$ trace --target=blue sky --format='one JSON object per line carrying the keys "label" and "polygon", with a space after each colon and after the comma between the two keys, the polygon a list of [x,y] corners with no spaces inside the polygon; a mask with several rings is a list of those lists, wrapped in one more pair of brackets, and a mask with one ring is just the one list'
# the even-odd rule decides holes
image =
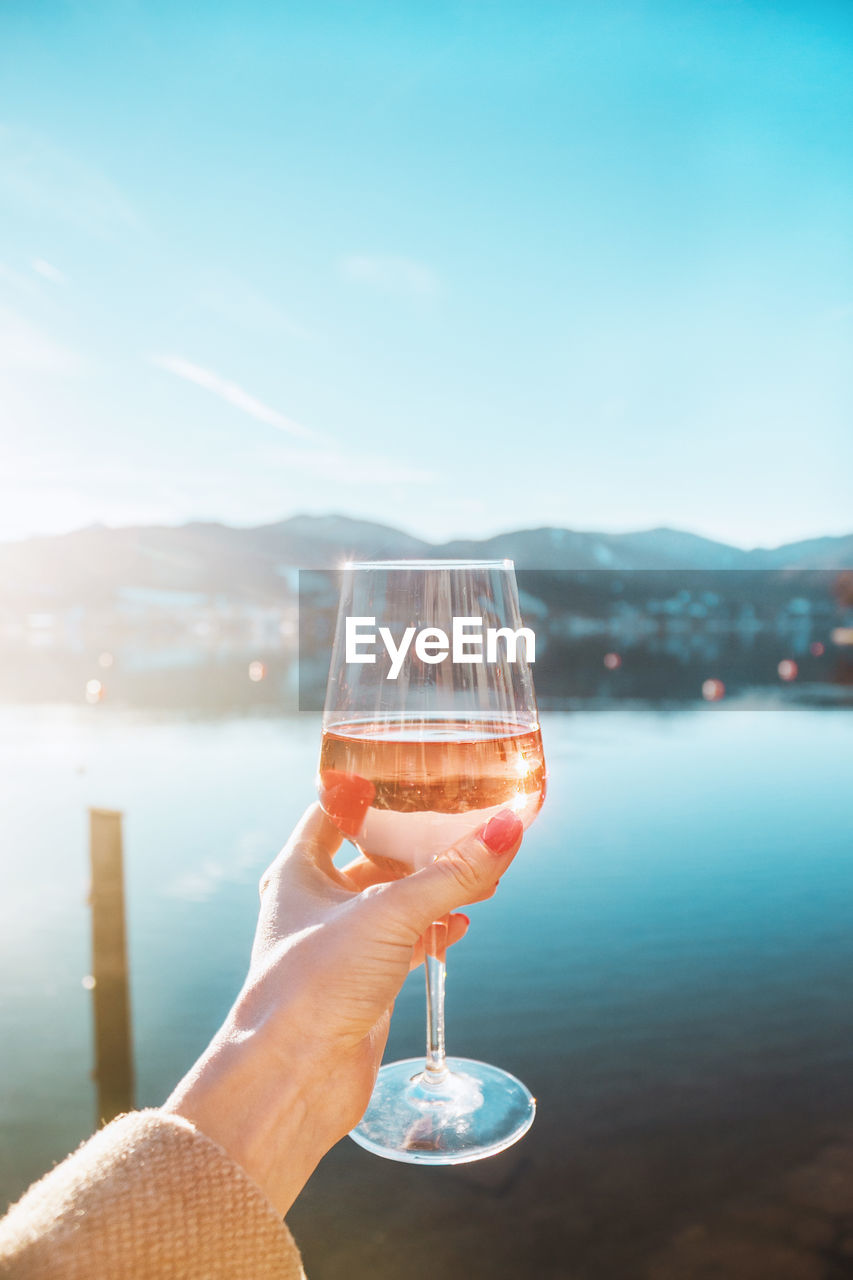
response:
{"label": "blue sky", "polygon": [[303,511],[363,514],[436,538],[548,523],[612,531],[670,524],[750,546],[853,530],[853,6],[843,2],[453,3],[19,3],[0,8],[0,537],[59,531],[98,521],[111,524],[214,518],[251,525]]}

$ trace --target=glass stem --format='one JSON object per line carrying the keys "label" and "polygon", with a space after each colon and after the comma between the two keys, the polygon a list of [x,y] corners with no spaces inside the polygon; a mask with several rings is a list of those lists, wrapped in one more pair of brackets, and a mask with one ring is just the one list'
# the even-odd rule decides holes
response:
{"label": "glass stem", "polygon": [[443,1081],[447,1073],[445,1053],[445,1019],[444,1012],[446,965],[445,961],[447,926],[444,922],[435,922],[427,932],[425,963],[426,978],[427,1034],[425,1078],[428,1082],[437,1084]]}

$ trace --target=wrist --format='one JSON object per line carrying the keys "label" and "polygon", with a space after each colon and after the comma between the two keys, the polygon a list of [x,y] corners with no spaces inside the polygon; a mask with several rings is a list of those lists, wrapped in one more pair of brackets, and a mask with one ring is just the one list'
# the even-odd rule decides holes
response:
{"label": "wrist", "polygon": [[324,1110],[315,1096],[318,1073],[299,1052],[284,1052],[264,1025],[251,1031],[240,1028],[236,1009],[207,1049],[165,1102],[163,1110],[182,1116],[218,1144],[252,1178],[279,1214],[284,1216],[323,1155],[338,1137],[324,1134],[319,1122]]}

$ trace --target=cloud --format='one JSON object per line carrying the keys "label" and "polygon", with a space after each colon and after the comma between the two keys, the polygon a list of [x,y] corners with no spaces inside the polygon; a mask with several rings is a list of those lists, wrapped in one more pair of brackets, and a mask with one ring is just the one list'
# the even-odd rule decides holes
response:
{"label": "cloud", "polygon": [[0,281],[8,287],[6,292],[31,298],[37,295],[40,287],[32,280],[31,274],[15,270],[0,261]]}
{"label": "cloud", "polygon": [[63,285],[67,282],[67,277],[63,272],[46,260],[41,258],[36,258],[31,263],[32,270],[37,274],[43,278],[54,284]]}
{"label": "cloud", "polygon": [[28,373],[69,374],[78,372],[82,362],[75,353],[55,341],[25,318],[11,308],[0,306],[0,369],[20,371]]}
{"label": "cloud", "polygon": [[237,384],[224,378],[217,374],[180,357],[167,355],[150,356],[151,363],[191,383],[207,390],[237,409],[259,421],[291,435],[310,439],[316,433],[259,400]]}
{"label": "cloud", "polygon": [[276,449],[266,454],[268,466],[283,467],[307,475],[315,475],[331,483],[338,483],[345,487],[374,488],[378,486],[384,489],[395,487],[402,489],[409,486],[434,484],[438,478],[435,472],[384,456],[367,453],[355,453],[333,447],[319,449]]}
{"label": "cloud", "polygon": [[28,215],[45,216],[79,227],[97,236],[109,236],[116,232],[139,231],[143,228],[138,214],[111,179],[70,152],[57,146],[41,134],[0,124],[0,193],[6,202],[23,209]]}
{"label": "cloud", "polygon": [[346,279],[367,285],[380,291],[420,299],[435,297],[440,292],[440,284],[437,274],[426,264],[404,256],[352,254],[343,258],[340,264],[341,273]]}
{"label": "cloud", "polygon": [[199,293],[198,300],[205,309],[246,331],[263,335],[274,334],[304,340],[313,338],[312,332],[277,305],[256,291],[235,275],[222,271],[208,274]]}

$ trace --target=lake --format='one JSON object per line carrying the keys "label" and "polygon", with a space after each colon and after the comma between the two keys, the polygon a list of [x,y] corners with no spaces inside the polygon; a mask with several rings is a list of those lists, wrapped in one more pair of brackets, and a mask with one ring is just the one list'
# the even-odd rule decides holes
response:
{"label": "lake", "polygon": [[[469,937],[450,953],[447,1004],[449,1052],[493,1061],[520,1076],[538,1097],[538,1119],[522,1143],[491,1161],[449,1169],[424,1169],[381,1161],[346,1140],[325,1159],[289,1217],[312,1280],[537,1276],[594,1280],[699,1275],[697,1258],[765,1251],[773,1277],[843,1275],[844,1228],[827,1195],[826,1167],[841,1168],[853,1145],[853,717],[849,710],[709,708],[553,713],[542,719],[550,785],[546,805],[494,900],[473,908]],[[91,997],[81,980],[89,971],[87,806],[118,808],[125,814],[126,883],[138,1104],[160,1103],[221,1021],[243,978],[251,940],[259,876],[312,796],[320,727],[318,717],[156,718],[103,705],[84,708],[0,708],[0,973],[0,1197],[5,1203],[91,1131],[93,1116]],[[423,1048],[422,977],[413,974],[397,1004],[387,1057],[412,1056]],[[760,1275],[739,1261],[713,1274]]]}

